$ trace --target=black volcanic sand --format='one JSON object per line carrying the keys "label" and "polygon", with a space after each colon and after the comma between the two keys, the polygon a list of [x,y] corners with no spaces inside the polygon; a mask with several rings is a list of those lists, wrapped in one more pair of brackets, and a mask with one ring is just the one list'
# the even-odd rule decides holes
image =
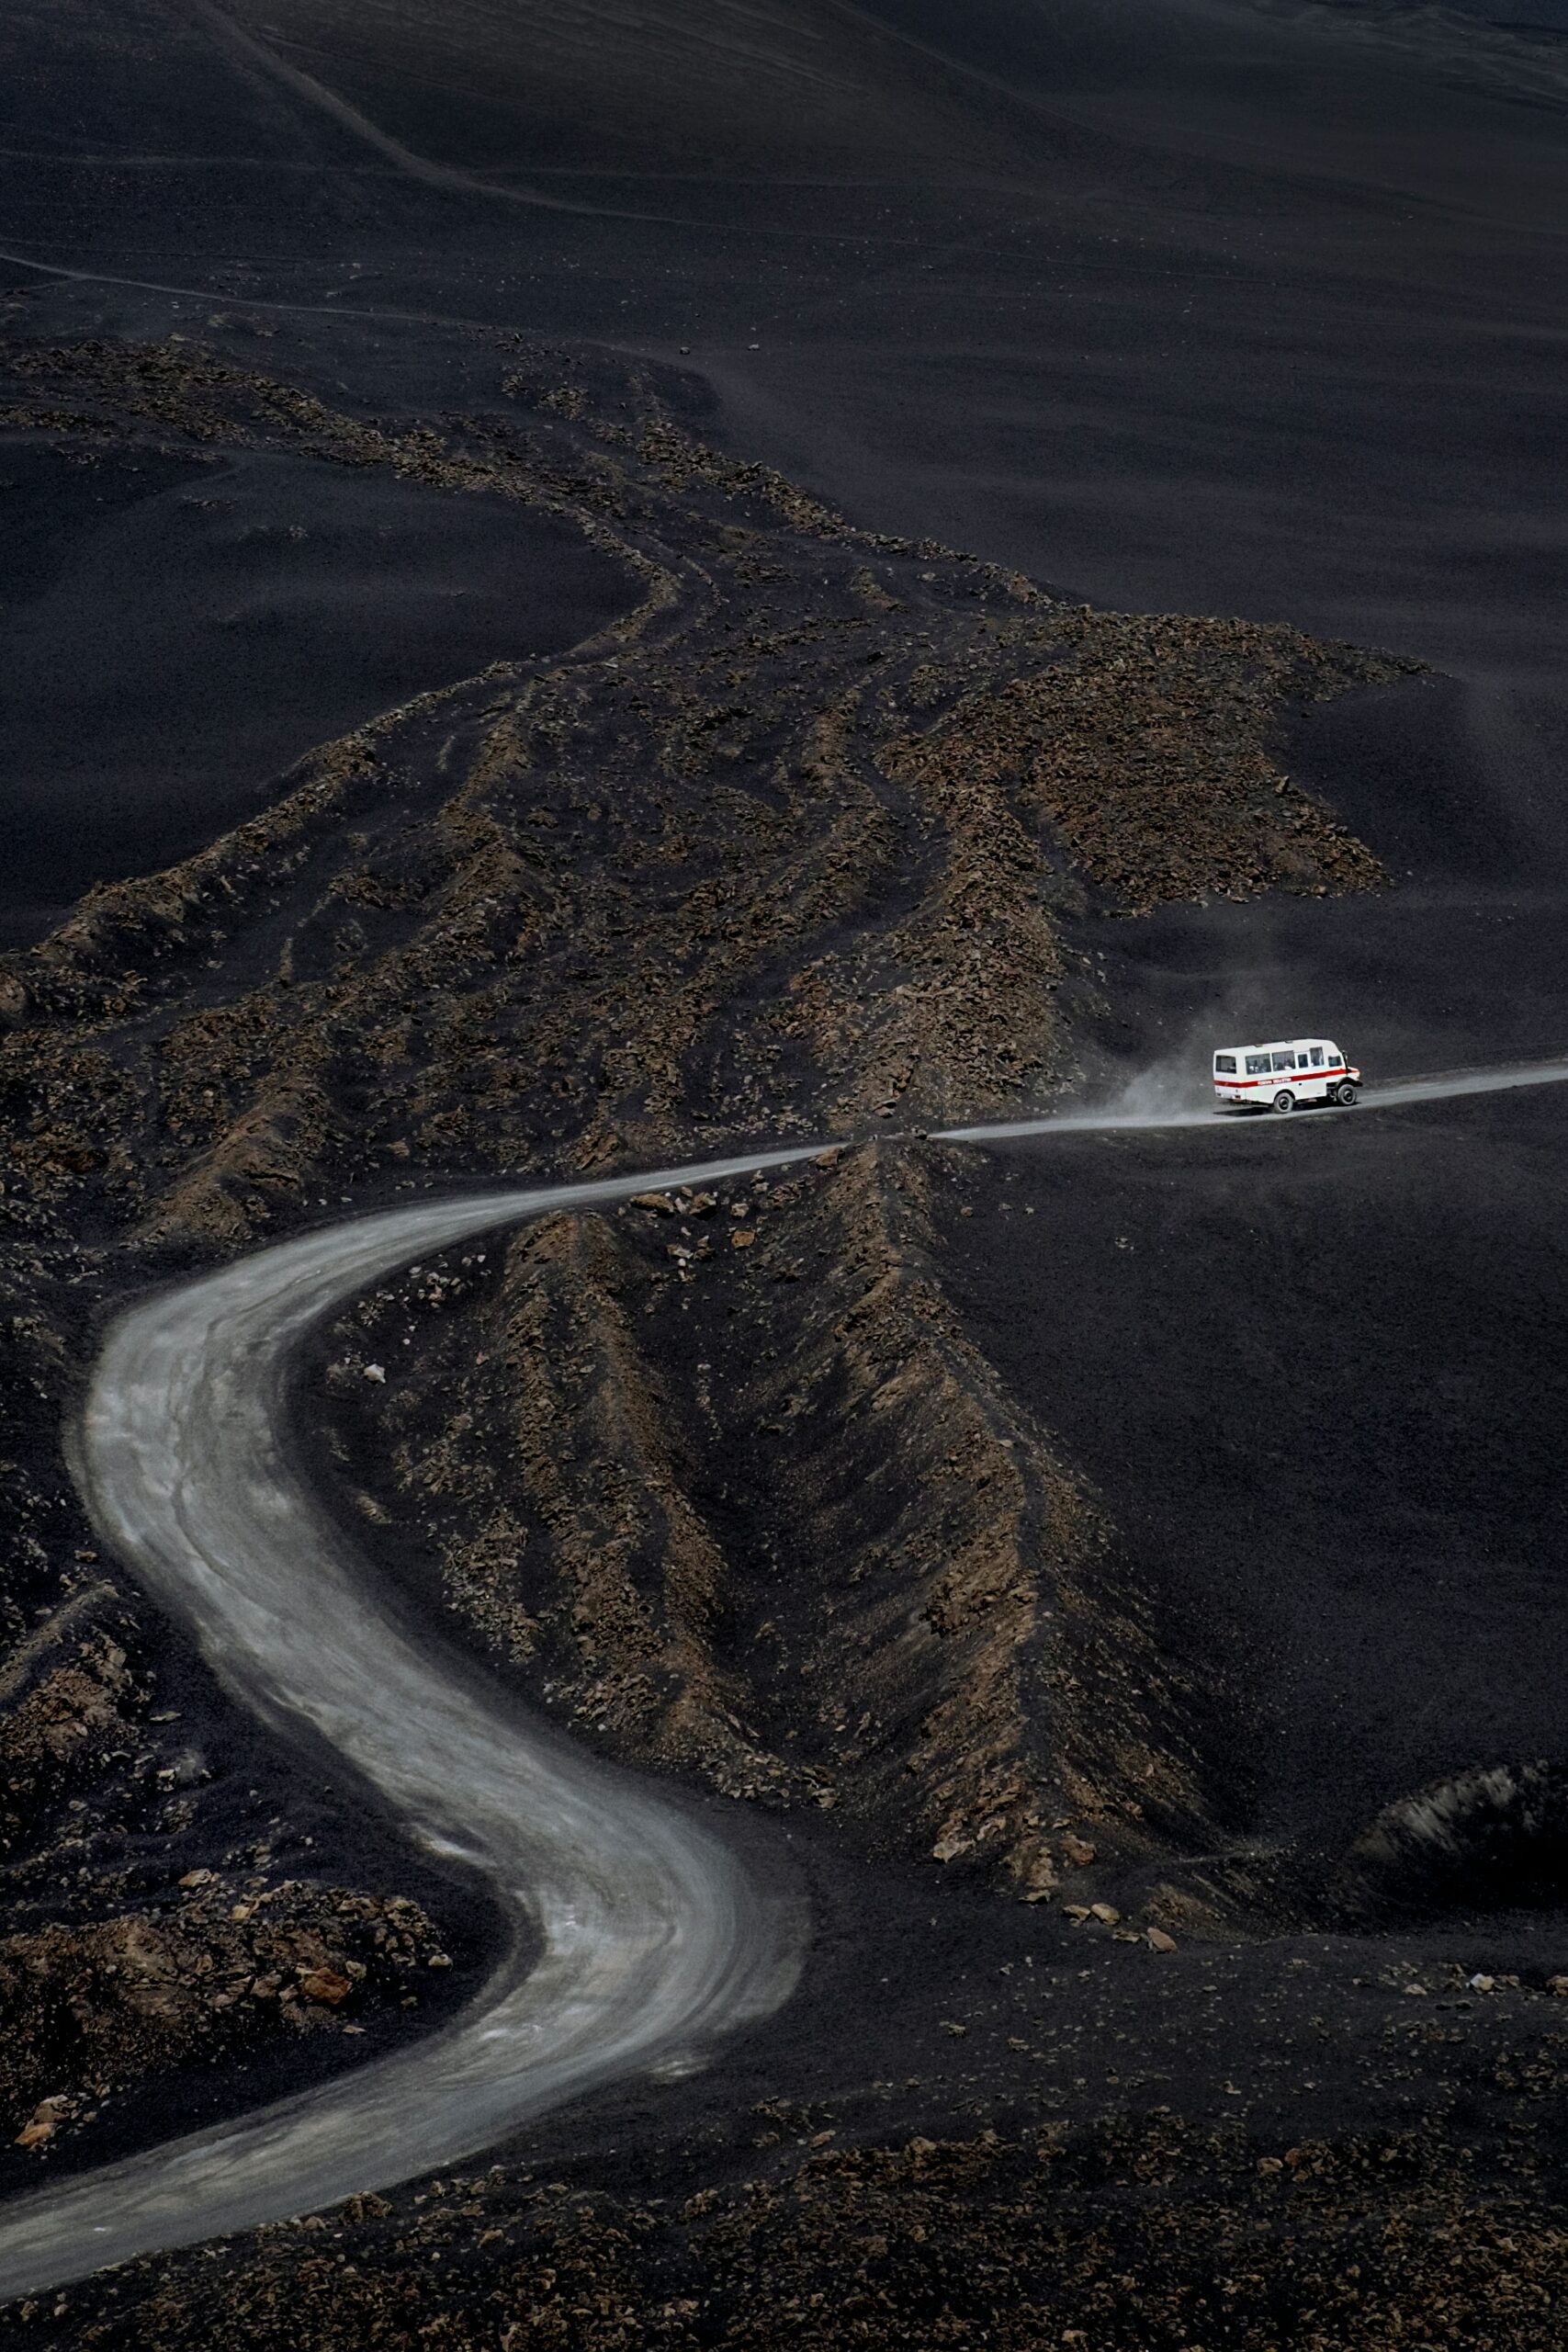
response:
{"label": "black volcanic sand", "polygon": [[249,454],[194,460],[141,453],[85,463],[41,440],[8,442],[0,504],[6,580],[0,622],[0,790],[10,816],[4,945],[38,936],[92,883],[175,861],[276,796],[278,772],[322,741],[424,689],[459,680],[515,651],[559,652],[611,618],[630,601],[623,574],[567,530],[478,497],[460,501],[308,462]]}
{"label": "black volcanic sand", "polygon": [[[951,1280],[992,1361],[1043,1408],[1111,1510],[1131,1572],[1158,1591],[1169,1644],[1221,1682],[1230,1698],[1235,1745],[1211,1759],[1236,1833],[1292,1854],[1308,1877],[1340,1856],[1386,1804],[1473,1767],[1560,1756],[1568,1634],[1560,1613],[1568,1245],[1561,1174],[1568,1107],[1549,1089],[1538,1095],[1338,1117],[1227,1122],[1222,1133],[1080,1138],[1008,1152],[981,1193],[957,1170],[949,1198],[973,1207],[949,1226]],[[1558,1899],[1564,1857],[1557,1849],[1539,1892]]]}
{"label": "black volcanic sand", "polygon": [[[0,243],[49,265],[251,299],[591,334],[671,356],[683,345],[716,388],[736,444],[854,506],[867,523],[973,547],[1123,606],[1246,610],[1519,679],[1549,678],[1558,662],[1557,355],[1567,75],[1559,44],[1526,29],[1343,3],[1293,22],[1282,7],[1136,1],[1046,13],[1007,0],[958,15],[928,0],[883,0],[876,8],[649,9],[607,43],[592,11],[567,0],[542,17],[488,5],[366,14],[331,0],[176,13],[150,0],[58,10],[25,0],[6,18]],[[126,322],[141,298],[87,285],[69,299]]]}
{"label": "black volcanic sand", "polygon": [[[992,1155],[988,1181],[954,1164],[943,1228],[953,1290],[989,1359],[1051,1419],[1117,1522],[1119,1559],[1159,1595],[1169,1643],[1218,1675],[1233,1712],[1231,1750],[1213,1758],[1236,1821],[1286,1881],[1327,1900],[1351,1842],[1384,1806],[1477,1768],[1562,1758],[1563,1635],[1556,1603],[1566,1512],[1561,1451],[1568,1239],[1561,1174],[1568,1098],[1550,1088],[1386,1110],[1228,1116],[1202,1128],[1022,1140]],[[1289,765],[1299,781],[1333,776],[1337,802],[1397,878],[1393,889],[1359,906],[1168,907],[1145,921],[1081,926],[1109,1009],[1089,1061],[1114,1098],[1150,1107],[1203,1102],[1208,1051],[1226,1039],[1316,1032],[1338,1038],[1375,1093],[1380,1078],[1556,1056],[1568,1029],[1559,809],[1545,787],[1543,747],[1511,775],[1472,729],[1473,700],[1453,681],[1431,677],[1344,699],[1300,722]],[[1400,1888],[1415,1906],[1560,1900],[1565,1882],[1554,1829],[1510,1878]]]}
{"label": "black volcanic sand", "polygon": [[463,363],[457,322],[592,337],[690,364],[710,389],[703,427],[881,526],[972,548],[1122,608],[1236,611],[1421,654],[1462,675],[1500,770],[1552,763],[1562,738],[1558,355],[1568,63],[1544,28],[1342,5],[1303,19],[1239,1],[1038,12],[1009,0],[958,16],[917,0],[859,10],[713,7],[710,41],[689,10],[649,11],[607,47],[572,0],[541,22],[491,5],[378,15],[309,0],[258,14],[88,1],[69,14],[25,0],[0,32],[0,248],[90,277],[80,284],[3,263],[40,332],[184,333],[231,318],[248,363],[261,364],[252,323],[315,356],[324,391],[365,356],[379,400],[445,394]]}
{"label": "black volcanic sand", "polygon": [[[694,55],[659,10],[607,60],[578,10],[238,8],[237,21],[397,143],[278,76],[203,8],[18,0],[0,35],[0,245],[83,281],[0,260],[16,333],[200,339],[358,411],[460,407],[484,329],[586,334],[687,368],[696,429],[842,502],[861,522],[970,547],[1120,607],[1237,610],[1420,653],[1452,673],[1314,710],[1292,744],[1292,775],[1326,793],[1395,875],[1384,899],[1189,907],[1079,926],[1106,1003],[1083,1048],[1093,1078],[1187,1085],[1217,1031],[1337,1033],[1371,1077],[1563,1049],[1560,330],[1567,68],[1545,32],[1420,11],[1163,6],[748,10],[735,41]],[[942,1270],[973,1334],[1092,1481],[1117,1533],[1105,1570],[1152,1591],[1171,1653],[1211,1679],[1213,1842],[1158,1869],[1223,1907],[1246,1874],[1252,1933],[1162,1955],[920,1867],[865,1862],[817,1818],[791,1826],[820,1923],[804,1996],[705,2075],[555,2118],[460,2194],[413,2188],[308,2233],[288,2229],[27,2307],[17,2342],[144,2344],[484,2344],[935,2343],[1547,2346],[1559,2336],[1563,2007],[1543,1986],[1568,1961],[1563,1866],[1551,1827],[1380,1878],[1347,1858],[1382,1807],[1485,1765],[1562,1764],[1562,1102],[1545,1094],[942,1156]],[[257,455],[84,469],[13,440],[4,461],[6,788],[22,812],[1,882],[10,938],[94,875],[150,865],[242,814],[303,749],[398,695],[581,636],[623,603],[620,581],[529,517]],[[412,1884],[483,1953],[482,1922],[310,1779],[236,1749],[235,1836],[257,1785],[342,1874]],[[167,1697],[200,1716],[203,1679],[172,1650]],[[261,2071],[209,2084],[212,2106],[265,2086]],[[1154,1865],[1103,1884],[1133,1914]]]}

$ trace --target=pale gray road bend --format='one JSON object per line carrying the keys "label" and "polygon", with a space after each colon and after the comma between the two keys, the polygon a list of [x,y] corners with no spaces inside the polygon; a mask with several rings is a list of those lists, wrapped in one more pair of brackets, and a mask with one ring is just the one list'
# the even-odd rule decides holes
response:
{"label": "pale gray road bend", "polygon": [[648,1785],[574,1747],[477,1675],[469,1679],[407,1632],[291,1467],[284,1426],[287,1362],[302,1331],[324,1312],[400,1264],[491,1227],[806,1159],[813,1146],[604,1181],[454,1197],[366,1216],[272,1248],[131,1306],[111,1329],[94,1374],[75,1442],[75,1472],[99,1533],[159,1602],[193,1631],[216,1675],[241,1702],[282,1729],[305,1727],[365,1778],[419,1839],[483,1872],[513,1928],[509,1950],[470,2007],[449,2027],[318,2088],[13,2202],[0,2215],[0,2298],[66,2282],[103,2265],[271,2220],[452,2163],[581,2090],[663,2064],[679,2066],[705,2038],[777,2007],[795,1982],[806,1922],[794,1900],[765,1889],[721,1839]]}
{"label": "pale gray road bend", "polygon": [[[705,2040],[779,2006],[795,1984],[807,1924],[792,1899],[766,1889],[716,1835],[648,1785],[581,1752],[494,1687],[409,1636],[359,1556],[300,1484],[289,1459],[285,1410],[289,1353],[312,1321],[403,1262],[496,1226],[805,1160],[812,1145],[581,1183],[468,1194],[370,1214],[279,1245],[134,1305],[112,1326],[95,1371],[74,1446],[75,1474],[100,1535],[168,1612],[193,1631],[216,1675],[241,1702],[282,1731],[314,1735],[373,1787],[416,1838],[482,1872],[513,1928],[510,1948],[469,2008],[447,2028],[313,2090],[13,2201],[0,2212],[0,2298],[65,2283],[104,2265],[220,2234],[435,2169],[493,2143],[535,2115],[597,2085],[685,2061]],[[1126,1112],[1114,1108],[947,1130],[942,1140],[973,1141],[1117,1128],[1205,1125],[1224,1131],[1211,1109]],[[1368,1094],[1366,1107],[1568,1080],[1568,1061],[1408,1081]]]}

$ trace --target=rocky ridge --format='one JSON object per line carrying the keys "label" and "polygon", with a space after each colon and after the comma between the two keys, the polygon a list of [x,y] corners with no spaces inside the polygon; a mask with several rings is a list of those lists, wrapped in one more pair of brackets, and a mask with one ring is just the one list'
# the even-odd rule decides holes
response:
{"label": "rocky ridge", "polygon": [[624,565],[640,600],[624,620],[561,662],[508,665],[414,702],[311,756],[269,811],[166,874],[106,885],[54,935],[0,970],[10,1164],[36,1198],[149,1238],[234,1245],[318,1204],[319,1192],[421,1163],[446,1169],[595,1164],[718,1135],[982,1111],[1047,1095],[1070,1070],[1073,961],[1061,920],[1089,888],[1132,913],[1172,897],[1368,888],[1382,878],[1371,854],[1279,770],[1268,744],[1286,706],[1411,666],[1247,623],[1100,615],[942,549],[863,534],[765,471],[704,449],[673,412],[682,387],[639,369],[611,378],[577,355],[519,349],[500,357],[494,413],[398,427],[367,422],[185,345],[13,347],[0,358],[16,391],[0,421],[76,446],[283,448],[329,465],[377,466],[451,492],[530,503],[577,526]]}
{"label": "rocky ridge", "polygon": [[[87,2142],[99,2081],[174,2080],[247,2036],[350,2013],[301,1991],[308,1973],[344,1975],[389,1896],[312,1869],[300,1793],[186,1659],[175,1678],[206,1729],[191,1740],[167,1701],[172,1645],[81,1522],[59,1449],[100,1316],[126,1288],[426,1180],[600,1168],[761,1134],[842,1133],[1048,1101],[1069,1076],[1096,993],[1071,923],[1090,904],[1135,914],[1170,897],[1371,888],[1377,861],[1280,770],[1271,745],[1288,707],[1411,666],[1254,624],[1100,614],[938,546],[875,536],[701,438],[692,386],[679,376],[496,335],[491,401],[467,414],[381,418],[174,336],[156,345],[14,341],[0,352],[0,430],[72,453],[276,451],[549,513],[624,569],[626,615],[565,659],[518,659],[416,698],[302,761],[265,811],[164,873],[106,883],[38,947],[0,959],[0,1372],[8,1406],[4,1686],[6,1877],[28,2057],[12,2089],[14,2138],[58,2095]],[[409,1510],[454,1608],[541,1701],[616,1751],[777,1804],[834,1810],[852,1836],[1040,1897],[1104,1847],[1144,1851],[1201,1811],[1179,1686],[1157,1671],[1134,1596],[1111,1591],[1101,1517],[1043,1430],[1023,1426],[946,1308],[923,1238],[918,1163],[863,1152],[729,1221],[722,1252],[673,1238],[662,1206],[525,1235],[497,1264],[497,1290],[451,1329],[473,1415],[439,1430],[440,1486],[414,1446],[434,1408],[391,1385],[362,1480],[367,1518]],[[288,1951],[216,1927],[182,1883],[259,1851],[289,1870]],[[683,1326],[707,1318],[706,1387],[689,1377]],[[52,2160],[54,2127],[16,2159]]]}
{"label": "rocky ridge", "polygon": [[492,1248],[452,1253],[379,1287],[322,1337],[309,1400],[362,1525],[430,1528],[446,1604],[536,1697],[627,1759],[698,1772],[726,1795],[837,1810],[848,1834],[985,1874],[1034,1902],[1107,1847],[1144,1852],[1203,1814],[1180,1677],[1162,1660],[1131,1595],[1104,1566],[1109,1533],[1092,1501],[961,1331],[942,1297],[925,1219],[930,1165],[914,1152],[868,1145],[793,1173],[691,1194],[649,1194],[612,1217],[558,1217]]}

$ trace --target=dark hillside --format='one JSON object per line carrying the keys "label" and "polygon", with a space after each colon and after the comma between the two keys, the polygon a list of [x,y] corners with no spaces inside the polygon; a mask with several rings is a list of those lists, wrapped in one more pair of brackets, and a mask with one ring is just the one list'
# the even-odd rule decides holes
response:
{"label": "dark hillside", "polygon": [[924,1131],[1093,1096],[1189,1102],[1221,1036],[1338,1034],[1369,1077],[1562,1055],[1567,1030],[1560,387],[1568,70],[1562,7],[1368,0],[651,0],[15,1],[0,27],[0,2171],[22,2192],[404,2052],[481,1996],[500,1931],[458,1854],[419,1851],[321,1748],[243,1716],[85,1521],[66,1448],[107,1318],[128,1299],[279,1238],[443,1192],[807,1141],[799,1169],[543,1221],[389,1275],[310,1333],[285,1386],[300,1473],[434,1653],[469,1650],[561,1731],[798,1877],[813,1933],[795,1996],[717,2047],[556,2109],[465,2166],[14,2305],[19,2345],[321,2347],[1106,2346],[1138,2352],[1548,2351],[1561,2330],[1568,1875],[1563,1609],[1562,1090],[958,1149]]}

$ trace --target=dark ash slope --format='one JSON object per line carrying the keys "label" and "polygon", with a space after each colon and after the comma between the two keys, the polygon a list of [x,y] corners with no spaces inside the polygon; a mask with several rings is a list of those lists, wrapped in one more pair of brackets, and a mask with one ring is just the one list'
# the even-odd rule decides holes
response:
{"label": "dark ash slope", "polygon": [[[41,1956],[39,2083],[73,2094],[22,2178],[351,2054],[469,1983],[484,1925],[329,1788],[242,1730],[72,1515],[55,1443],[100,1307],[128,1283],[441,1175],[614,1165],[696,1136],[853,1133],[1051,1096],[1077,1070],[1182,1069],[1224,1027],[1338,1029],[1374,1070],[1561,1051],[1564,1028],[1557,386],[1563,160],[1561,44],[1487,13],[1377,6],[714,6],[607,18],[570,4],[360,10],[19,2],[0,31],[8,477],[42,483],[33,613],[105,729],[88,827],[11,876],[24,938],[49,896],[108,880],[50,943],[6,966],[11,1661],[17,1663],[9,1889]],[[306,1373],[322,1481],[407,1585],[598,1744],[773,1809],[805,1861],[821,1932],[801,2004],[714,2077],[603,2103],[479,2175],[31,2310],[22,2340],[145,2342],[952,2343],[1548,2344],[1560,2292],[1561,1747],[1554,1706],[1562,1487],[1553,1428],[1560,1111],[1542,1099],[1265,1135],[1219,1159],[1075,1146],[1070,1163],[860,1153],[783,1198],[641,1211],[389,1286]],[[144,2025],[120,1942],[226,1991],[283,1875],[272,1915],[348,1973],[333,1920],[415,1895],[457,1965],[406,1995],[367,1957],[364,2040],[297,2030],[355,2004],[247,1995],[240,2039]],[[106,2108],[76,2065],[77,1996],[157,2062]],[[1451,673],[1299,704],[1389,671],[1322,642],[1390,643]],[[373,1331],[422,1370],[389,1394],[332,1371]],[[1251,1283],[1308,1272],[1300,1309],[1225,1305],[1238,1226]],[[1250,1463],[1314,1464],[1308,1509],[1259,1511]],[[514,598],[432,628],[455,560]],[[101,600],[158,571],[158,594],[95,662]],[[74,640],[50,625],[77,549],[90,550]],[[235,497],[182,538],[185,495]],[[399,533],[389,595],[366,530]]]}

